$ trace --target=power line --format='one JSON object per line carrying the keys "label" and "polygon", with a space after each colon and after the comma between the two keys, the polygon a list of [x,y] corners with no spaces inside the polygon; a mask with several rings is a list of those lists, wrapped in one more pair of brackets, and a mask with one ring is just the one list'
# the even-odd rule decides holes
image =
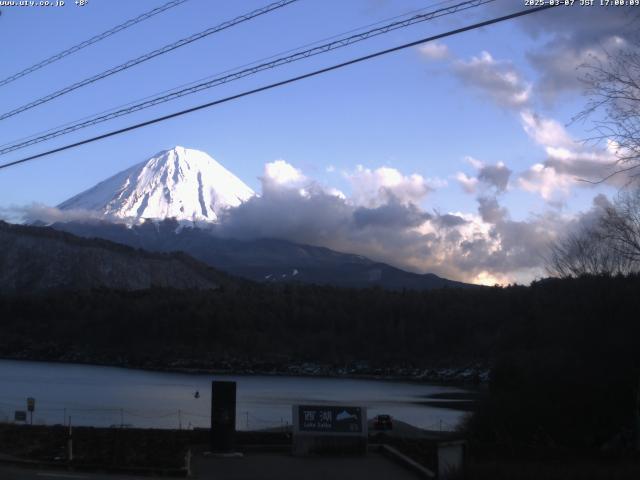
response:
{"label": "power line", "polygon": [[331,66],[316,70],[308,73],[270,84],[184,110],[156,118],[120,129],[34,155],[15,161],[0,165],[0,169],[6,168],[37,159],[46,156],[100,140],[190,113],[228,102],[257,93],[269,90],[345,67],[428,42],[455,35],[487,26],[527,15],[551,8],[556,5],[547,4],[542,6],[525,9],[508,15],[495,18],[411,42],[363,56]]}
{"label": "power line", "polygon": [[455,0],[444,0],[426,7],[412,10],[399,15],[392,16],[381,20],[336,34],[302,45],[282,51],[276,53],[217,73],[171,88],[113,107],[104,110],[100,112],[71,121],[7,142],[0,144],[0,155],[3,154],[2,148],[8,146],[18,146],[18,142],[25,142],[56,131],[68,126],[86,121],[95,117],[121,109],[149,99],[181,89],[210,79],[276,58],[280,56],[300,50],[359,31],[376,26],[389,21],[394,20],[424,11],[430,8],[438,7],[442,5],[454,3]]}
{"label": "power line", "polygon": [[161,6],[153,9],[101,33],[35,64],[23,70],[0,81],[0,86],[3,86],[44,67],[93,44],[98,42],[132,26],[167,10],[186,2],[187,0],[172,0]]}
{"label": "power line", "polygon": [[177,41],[102,72],[78,82],[0,115],[0,120],[4,120],[18,114],[59,97],[79,88],[83,87],[147,61],[158,56],[169,52],[186,45],[244,22],[278,9],[299,0],[280,0],[220,24],[216,26]]}
{"label": "power line", "polygon": [[455,5],[425,13],[415,15],[407,19],[393,22],[373,29],[336,40],[263,63],[220,77],[179,90],[174,90],[167,94],[155,96],[136,104],[131,104],[120,109],[103,114],[99,114],[88,120],[78,122],[50,132],[40,136],[4,147],[0,147],[0,156],[21,149],[91,126],[189,95],[252,75],[256,74],[262,71],[275,68],[320,54],[348,46],[355,43],[402,28],[476,7],[495,1],[496,0],[467,0]]}

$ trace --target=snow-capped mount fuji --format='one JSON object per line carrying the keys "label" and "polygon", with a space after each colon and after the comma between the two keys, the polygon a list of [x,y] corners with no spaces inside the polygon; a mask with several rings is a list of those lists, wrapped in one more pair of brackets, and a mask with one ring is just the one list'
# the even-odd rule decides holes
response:
{"label": "snow-capped mount fuji", "polygon": [[87,210],[101,213],[108,217],[136,220],[175,218],[180,221],[204,222],[216,222],[223,211],[231,207],[236,207],[256,194],[253,190],[205,152],[177,146],[172,149],[158,153],[149,159],[133,166],[101,182],[89,189],[65,201],[58,206],[61,210]]}

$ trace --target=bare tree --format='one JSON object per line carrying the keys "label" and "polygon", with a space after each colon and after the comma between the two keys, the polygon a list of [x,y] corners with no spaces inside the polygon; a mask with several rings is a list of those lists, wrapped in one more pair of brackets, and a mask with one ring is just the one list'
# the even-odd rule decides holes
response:
{"label": "bare tree", "polygon": [[[640,40],[626,41],[619,39],[614,51],[605,51],[605,60],[592,54],[591,61],[581,67],[583,73],[580,78],[585,86],[588,102],[584,110],[575,117],[573,121],[591,118],[596,133],[591,140],[608,142],[615,151],[618,158],[618,169],[611,176],[624,171],[634,171],[630,177],[640,176]],[[637,18],[634,24],[640,24]]]}
{"label": "bare tree", "polygon": [[610,275],[627,274],[640,271],[640,188],[633,191],[622,190],[614,204],[604,209],[601,216],[595,224],[568,235],[563,239],[551,245],[547,263],[547,271],[550,275],[562,277],[576,277],[584,275]]}
{"label": "bare tree", "polygon": [[577,277],[585,275],[614,275],[621,274],[625,275],[633,271],[633,262],[618,254],[611,246],[609,240],[602,235],[597,227],[585,228],[578,232],[570,234],[565,238],[551,245],[549,257],[547,261],[547,271],[551,276],[568,277]]}
{"label": "bare tree", "polygon": [[619,256],[636,265],[640,264],[640,189],[634,190],[623,190],[619,195],[614,205],[607,207],[600,222],[600,234],[615,252]]}

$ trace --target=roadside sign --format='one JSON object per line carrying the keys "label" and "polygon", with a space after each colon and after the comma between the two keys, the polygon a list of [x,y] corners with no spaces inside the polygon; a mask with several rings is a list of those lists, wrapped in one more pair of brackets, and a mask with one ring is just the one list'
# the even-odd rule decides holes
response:
{"label": "roadside sign", "polygon": [[27,414],[26,411],[15,411],[14,415],[14,419],[15,421],[26,422],[27,418]]}
{"label": "roadside sign", "polygon": [[35,398],[31,397],[27,398],[27,408],[29,412],[33,412],[35,409]]}
{"label": "roadside sign", "polygon": [[299,406],[297,410],[299,431],[304,432],[358,433],[363,432],[363,408],[347,406],[346,407],[326,406]]}
{"label": "roadside sign", "polygon": [[367,450],[368,431],[367,426],[367,407],[353,406],[307,405],[294,405],[292,410],[293,424],[293,432],[292,453],[296,455],[325,454],[344,454],[348,453],[359,454],[364,454]]}

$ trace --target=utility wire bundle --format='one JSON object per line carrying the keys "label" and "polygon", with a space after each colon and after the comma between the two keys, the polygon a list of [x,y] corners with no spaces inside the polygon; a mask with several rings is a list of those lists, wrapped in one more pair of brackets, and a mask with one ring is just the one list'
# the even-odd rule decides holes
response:
{"label": "utility wire bundle", "polygon": [[3,86],[44,67],[89,46],[150,18],[158,14],[184,3],[189,0],[173,0],[161,6],[153,9],[114,27],[106,31],[54,55],[0,81],[0,86]]}
{"label": "utility wire bundle", "polygon": [[[300,51],[284,56],[194,85],[163,95],[159,95],[138,103],[101,115],[95,116],[87,120],[75,123],[31,139],[0,148],[1,155],[70,133],[91,126],[166,102],[192,94],[268,70],[344,47],[381,35],[427,21],[493,2],[494,0],[467,0],[449,7],[439,9],[425,13],[415,15],[407,19],[393,22],[356,34],[337,39],[327,43]],[[6,117],[0,116],[0,120]]]}
{"label": "utility wire bundle", "polygon": [[295,2],[299,0],[281,0],[255,10],[220,24],[147,53],[97,74],[75,83],[0,115],[0,120],[4,120],[18,114],[47,102],[78,89],[135,66],[206,37],[222,31]]}
{"label": "utility wire bundle", "polygon": [[[26,141],[13,144],[0,150],[0,155],[38,143],[114,118],[177,98],[241,78],[262,71],[333,50],[376,36],[421,22],[485,4],[496,0],[469,0],[449,7],[414,16],[408,19],[394,22],[357,34],[337,40],[248,68],[189,87],[150,99],[107,114],[93,117],[86,121],[73,124],[66,127]],[[549,4],[521,10],[511,14],[491,19],[379,51],[337,64],[246,91],[237,94],[123,128],[4,164],[0,165],[0,169],[6,168],[62,151],[183,115],[305,79],[425,43],[535,13],[554,7],[554,5]],[[289,0],[285,3],[291,3],[297,0]]]}

